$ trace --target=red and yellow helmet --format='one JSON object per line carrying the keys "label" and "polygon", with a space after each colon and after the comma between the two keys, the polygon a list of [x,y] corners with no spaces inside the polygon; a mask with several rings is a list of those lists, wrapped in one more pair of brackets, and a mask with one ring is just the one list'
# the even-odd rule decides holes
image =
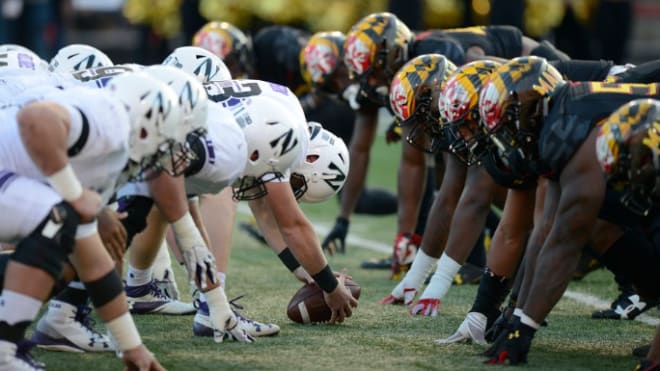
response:
{"label": "red and yellow helmet", "polygon": [[[476,162],[485,146],[483,142],[487,139],[478,128],[479,120],[478,104],[480,91],[490,75],[501,63],[489,60],[479,60],[464,65],[457,69],[445,84],[438,101],[438,107],[440,118],[440,125],[445,128],[448,136],[450,150],[461,160],[469,166]],[[465,131],[469,136],[464,135],[461,130]]]}
{"label": "red and yellow helmet", "polygon": [[406,139],[411,145],[428,152],[435,152],[440,144],[446,143],[443,133],[437,125],[438,113],[436,109],[438,97],[444,83],[456,69],[455,65],[444,56],[439,54],[425,54],[414,58],[401,67],[394,77],[389,89],[389,103],[399,125],[412,125],[411,131]]}
{"label": "red and yellow helmet", "polygon": [[338,68],[343,67],[343,46],[346,39],[346,35],[338,31],[332,32],[320,32],[315,34],[310,38],[305,46],[300,53],[300,57],[301,73],[307,83],[316,88],[322,90],[326,90],[330,89],[331,82]]}
{"label": "red and yellow helmet", "polygon": [[192,45],[201,47],[210,51],[222,59],[228,67],[233,76],[244,76],[251,75],[253,68],[251,54],[251,41],[240,29],[227,22],[221,22],[213,21],[208,23],[195,33],[192,41]]}
{"label": "red and yellow helmet", "polygon": [[360,80],[364,95],[378,103],[387,104],[386,94],[374,92],[367,82],[370,75],[378,76],[379,84],[388,86],[397,70],[408,60],[409,47],[415,37],[404,23],[393,14],[386,12],[369,14],[356,23],[348,34],[344,46],[344,62],[353,78]]}
{"label": "red and yellow helmet", "polygon": [[600,127],[596,141],[596,152],[598,160],[610,186],[616,190],[623,191],[622,203],[633,211],[643,215],[647,214],[654,203],[660,202],[660,101],[649,99],[638,99],[625,104],[607,118]]}
{"label": "red and yellow helmet", "polygon": [[479,108],[480,124],[497,148],[501,157],[521,163],[532,156],[538,139],[538,134],[544,118],[543,104],[554,90],[566,83],[559,72],[544,58],[533,56],[526,56],[512,59],[492,72],[482,88],[479,98]]}

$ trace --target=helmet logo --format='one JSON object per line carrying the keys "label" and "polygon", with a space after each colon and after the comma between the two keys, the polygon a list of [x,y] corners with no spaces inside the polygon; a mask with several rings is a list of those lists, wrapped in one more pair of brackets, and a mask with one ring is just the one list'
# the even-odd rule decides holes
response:
{"label": "helmet logo", "polygon": [[330,74],[336,68],[336,54],[330,45],[319,43],[313,43],[304,49],[304,58],[307,63],[307,68],[313,82],[318,82],[322,80],[324,75]]}
{"label": "helmet logo", "polygon": [[489,83],[484,87],[479,100],[479,107],[480,115],[489,130],[494,130],[498,123],[500,110],[501,108],[498,103],[500,96],[497,88],[494,83]]}
{"label": "helmet logo", "polygon": [[78,71],[90,68],[95,66],[95,57],[92,53],[90,55],[83,59],[78,63],[74,65],[73,70]]}
{"label": "helmet logo", "polygon": [[192,73],[196,75],[204,77],[205,80],[210,80],[219,72],[219,68],[216,67],[216,71],[213,71],[213,61],[209,58],[204,58],[203,60]]}
{"label": "helmet logo", "polygon": [[219,30],[214,31],[216,32],[205,32],[201,33],[197,46],[202,47],[223,58],[231,52],[231,44],[223,31]]}
{"label": "helmet logo", "polygon": [[612,171],[616,160],[616,156],[613,152],[613,148],[611,148],[610,143],[614,143],[614,140],[607,127],[602,127],[598,134],[596,141],[596,149],[597,157],[601,166],[603,170],[606,174],[610,174]]}
{"label": "helmet logo", "polygon": [[343,184],[347,175],[332,161],[329,165],[329,169],[335,171],[335,177],[331,179],[324,179],[325,183],[336,192]]}
{"label": "helmet logo", "polygon": [[[289,129],[287,132],[281,135],[270,142],[271,148],[275,148],[281,145],[280,157],[286,154],[292,150],[297,146],[298,142],[297,138],[294,138],[294,133],[293,129]],[[279,124],[276,122],[271,122],[266,125],[274,125]]]}
{"label": "helmet logo", "polygon": [[371,66],[371,48],[368,47],[363,40],[357,36],[351,36],[347,41],[345,51],[346,54],[345,61],[350,69],[357,74],[360,75],[364,74]]}
{"label": "helmet logo", "polygon": [[404,82],[397,76],[392,83],[390,90],[390,105],[395,114],[399,119],[404,120],[409,119],[411,111],[409,96],[411,91],[404,86]]}

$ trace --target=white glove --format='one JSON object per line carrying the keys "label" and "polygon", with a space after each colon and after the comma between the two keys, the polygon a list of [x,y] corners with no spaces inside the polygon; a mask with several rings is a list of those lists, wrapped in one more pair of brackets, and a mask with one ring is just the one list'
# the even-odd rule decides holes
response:
{"label": "white glove", "polygon": [[217,278],[216,263],[214,257],[205,245],[194,245],[187,248],[182,248],[182,254],[186,268],[188,272],[190,283],[201,290],[205,290],[207,287],[207,277],[213,284],[217,283]]}
{"label": "white glove", "polygon": [[214,331],[214,341],[218,343],[222,342],[225,337],[236,341],[250,343],[255,339],[249,335],[243,327],[239,326],[239,322],[229,305],[223,288],[219,286],[209,291],[204,293],[209,309],[209,315]]}
{"label": "white glove", "polygon": [[207,288],[206,278],[214,284],[217,283],[217,274],[215,260],[213,256],[207,247],[199,231],[195,225],[189,213],[186,213],[183,217],[172,224],[172,228],[178,245],[182,253],[183,259],[188,272],[190,283],[203,291]]}

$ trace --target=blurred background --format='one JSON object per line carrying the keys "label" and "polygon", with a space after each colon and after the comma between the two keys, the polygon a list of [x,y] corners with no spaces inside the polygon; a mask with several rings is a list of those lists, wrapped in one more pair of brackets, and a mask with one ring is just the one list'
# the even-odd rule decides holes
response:
{"label": "blurred background", "polygon": [[508,24],[518,26],[526,35],[539,39],[547,39],[576,59],[609,59],[619,63],[637,63],[660,57],[660,1],[656,0],[0,0],[2,4],[2,17],[0,21],[0,43],[17,43],[28,47],[48,61],[61,46],[71,43],[85,43],[93,45],[106,52],[115,63],[135,62],[143,64],[160,63],[169,52],[177,46],[190,44],[194,32],[209,20],[219,20],[233,23],[248,34],[253,34],[262,27],[273,24],[286,24],[313,32],[331,30],[347,32],[353,23],[368,13],[387,10],[396,14],[408,24],[411,29],[450,28],[490,24]]}

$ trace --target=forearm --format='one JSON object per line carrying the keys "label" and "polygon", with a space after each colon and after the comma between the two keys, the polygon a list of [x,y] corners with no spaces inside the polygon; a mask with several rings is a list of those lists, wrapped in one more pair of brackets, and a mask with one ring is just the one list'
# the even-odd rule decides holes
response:
{"label": "forearm", "polygon": [[183,177],[174,177],[162,172],[154,179],[150,180],[148,184],[150,192],[155,203],[165,219],[169,223],[173,223],[180,219],[189,212],[188,203],[185,190],[185,185]]}
{"label": "forearm", "polygon": [[350,172],[347,178],[341,193],[340,216],[344,218],[349,219],[355,208],[361,193],[364,187],[370,156],[369,151],[365,152],[350,153]]}
{"label": "forearm", "polygon": [[535,190],[510,190],[505,205],[501,219],[491,241],[491,246],[487,258],[487,265],[492,272],[499,276],[511,278],[514,275],[524,251],[526,243],[533,225],[532,220],[534,209]]}
{"label": "forearm", "polygon": [[404,140],[402,146],[402,160],[399,167],[398,176],[398,232],[412,233],[415,229],[421,201],[423,197],[426,177],[426,169],[425,158],[423,152],[417,150]]}
{"label": "forearm", "polygon": [[259,228],[271,249],[277,254],[278,254],[287,247],[286,243],[280,232],[278,224],[271,211],[267,206],[266,200],[262,198],[262,199],[253,200],[249,201],[249,206]]}
{"label": "forearm", "polygon": [[445,253],[455,261],[463,264],[476,244],[483,229],[490,209],[494,187],[494,183],[486,184],[481,187],[473,186],[466,187],[456,208],[456,211],[451,223],[447,246]]}
{"label": "forearm", "polygon": [[286,244],[304,269],[308,272],[313,275],[321,271],[328,263],[320,247],[320,243],[311,225],[305,219],[292,228],[286,228],[282,230],[282,235]]}

